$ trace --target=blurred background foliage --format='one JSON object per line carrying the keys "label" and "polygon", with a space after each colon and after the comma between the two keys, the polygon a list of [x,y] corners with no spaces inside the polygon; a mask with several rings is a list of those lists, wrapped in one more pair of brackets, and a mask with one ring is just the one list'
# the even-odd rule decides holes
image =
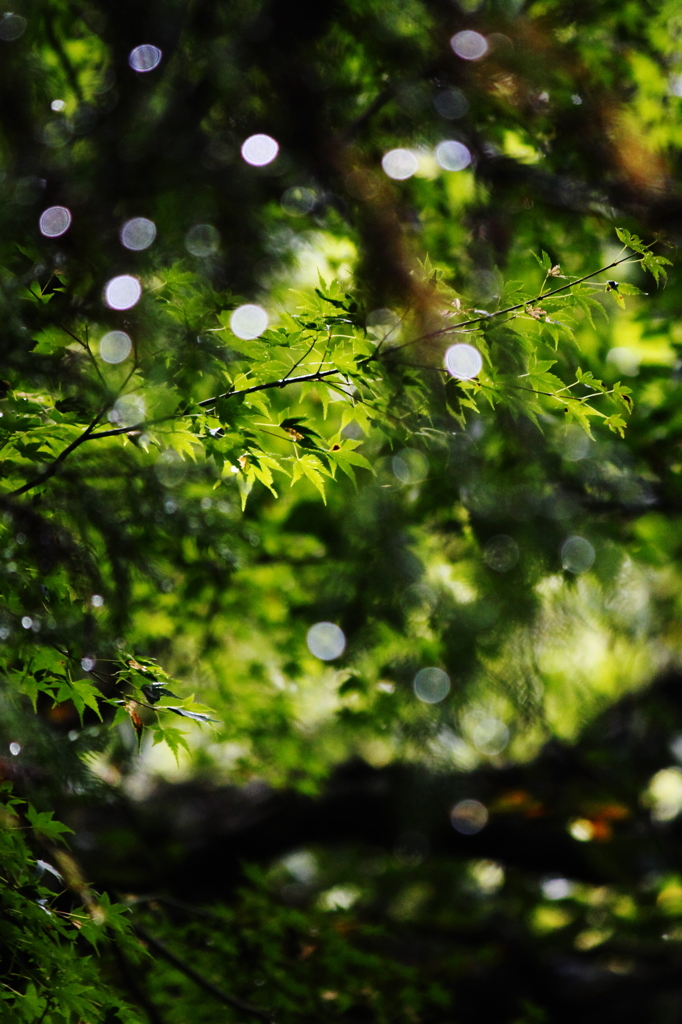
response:
{"label": "blurred background foliage", "polygon": [[[0,390],[0,769],[3,774],[1,996],[8,1021],[184,1024],[188,1021],[506,1022],[677,1021],[682,1013],[682,842],[681,557],[682,482],[678,239],[682,231],[682,17],[678,4],[419,0],[248,3],[24,0],[0,14],[0,303],[3,327]],[[481,352],[478,375],[444,371],[445,350],[460,340]],[[269,328],[239,330],[234,310],[265,310]],[[266,163],[243,144],[264,134],[279,147]],[[140,301],[117,298],[114,283],[123,276]]]}

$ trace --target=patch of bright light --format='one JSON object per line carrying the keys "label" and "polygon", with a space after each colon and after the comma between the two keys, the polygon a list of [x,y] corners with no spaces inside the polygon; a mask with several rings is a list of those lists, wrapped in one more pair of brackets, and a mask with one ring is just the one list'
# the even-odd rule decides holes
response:
{"label": "patch of bright light", "polygon": [[264,333],[268,325],[268,316],[266,311],[261,307],[255,304],[244,304],[233,311],[230,320],[230,328],[236,336],[244,340],[252,340]]}
{"label": "patch of bright light", "polygon": [[315,624],[308,631],[306,639],[307,646],[313,655],[323,661],[329,661],[338,658],[344,651],[346,644],[346,639],[344,633],[336,624],[323,621]]}
{"label": "patch of bright light", "polygon": [[46,237],[53,238],[59,237],[67,231],[72,222],[72,217],[68,208],[60,206],[55,206],[46,209],[40,216],[39,225],[41,233]]}
{"label": "patch of bright light", "polygon": [[104,362],[111,364],[117,364],[125,360],[132,350],[132,343],[130,338],[125,332],[119,331],[111,331],[104,335],[100,341],[99,346],[99,355]]}
{"label": "patch of bright light", "polygon": [[320,895],[318,902],[318,906],[323,910],[331,911],[336,910],[348,910],[358,899],[360,895],[360,891],[354,886],[348,885],[346,886],[335,886]]}
{"label": "patch of bright light", "polygon": [[417,157],[411,150],[401,148],[397,148],[387,152],[382,159],[382,167],[385,173],[391,178],[395,180],[405,180],[414,175],[417,170],[419,165]]}
{"label": "patch of bright light", "polygon": [[144,44],[134,48],[129,55],[129,64],[132,69],[140,73],[144,73],[152,71],[160,64],[162,57],[162,50],[155,46],[150,44]]}
{"label": "patch of bright light", "polygon": [[278,154],[279,150],[279,145],[275,139],[266,134],[258,133],[247,138],[244,142],[241,148],[241,154],[243,158],[248,164],[258,167],[265,166],[274,161]]}
{"label": "patch of bright light", "polygon": [[455,54],[463,59],[472,61],[480,59],[489,51],[488,43],[485,37],[476,31],[470,30],[464,30],[454,35],[450,40],[450,44]]}
{"label": "patch of bright light", "polygon": [[122,427],[131,427],[136,425],[144,420],[146,416],[146,405],[143,397],[136,395],[129,394],[120,397],[115,403],[113,409],[109,412],[108,417],[110,421]]}
{"label": "patch of bright light", "polygon": [[450,678],[443,670],[433,667],[421,669],[413,679],[413,688],[416,695],[421,701],[431,704],[439,703],[446,697],[450,690]]}
{"label": "patch of bright light", "polygon": [[435,154],[437,162],[444,170],[456,172],[465,169],[471,162],[471,154],[468,148],[461,142],[454,140],[445,140],[436,147]]}
{"label": "patch of bright light", "polygon": [[149,247],[155,239],[157,231],[154,222],[146,218],[137,217],[127,221],[123,226],[120,233],[120,239],[123,245],[128,249],[134,251],[141,251]]}
{"label": "patch of bright light", "polygon": [[445,368],[452,376],[458,379],[466,380],[475,378],[481,371],[483,364],[482,356],[477,349],[467,343],[458,343],[448,348],[445,354]]}
{"label": "patch of bright light", "polygon": [[111,308],[117,310],[125,310],[133,307],[140,300],[142,289],[139,280],[131,275],[119,275],[108,282],[105,288],[105,302]]}
{"label": "patch of bright light", "polygon": [[559,900],[567,898],[571,896],[574,890],[573,884],[567,879],[560,877],[544,880],[541,887],[544,897],[549,900]]}
{"label": "patch of bright light", "polygon": [[466,799],[457,803],[450,813],[451,822],[454,828],[463,835],[473,835],[481,831],[488,822],[489,815],[485,806],[480,802],[474,799]]}

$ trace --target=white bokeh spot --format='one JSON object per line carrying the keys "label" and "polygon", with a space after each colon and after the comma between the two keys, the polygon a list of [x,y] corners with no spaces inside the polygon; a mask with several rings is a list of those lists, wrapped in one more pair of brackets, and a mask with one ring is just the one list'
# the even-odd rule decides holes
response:
{"label": "white bokeh spot", "polygon": [[257,338],[268,328],[268,314],[262,307],[255,304],[244,304],[233,311],[230,320],[230,328],[237,337],[247,341]]}
{"label": "white bokeh spot", "polygon": [[387,176],[395,180],[405,180],[414,175],[419,166],[417,157],[412,151],[404,148],[397,148],[387,152],[382,159],[382,167]]}
{"label": "white bokeh spot", "polygon": [[447,696],[450,690],[450,677],[442,670],[435,667],[429,667],[421,670],[417,673],[413,681],[413,690],[420,701],[431,704],[439,703]]}
{"label": "white bokeh spot", "polygon": [[155,46],[150,44],[144,44],[134,48],[129,55],[129,65],[135,72],[144,73],[154,70],[160,64],[162,57],[162,50]]}
{"label": "white bokeh spot", "polygon": [[120,233],[120,239],[122,244],[128,249],[134,251],[141,251],[149,247],[155,239],[157,231],[154,222],[146,218],[139,217],[128,220],[123,226]]}
{"label": "white bokeh spot", "polygon": [[99,346],[99,354],[101,359],[105,362],[111,364],[117,364],[125,360],[129,355],[132,349],[132,343],[130,338],[125,332],[119,331],[111,331],[104,335],[100,341]]}
{"label": "white bokeh spot", "polygon": [[104,294],[106,303],[111,309],[120,310],[126,310],[132,308],[139,300],[143,289],[138,279],[131,275],[121,275],[111,279],[106,285]]}
{"label": "white bokeh spot", "polygon": [[456,55],[463,59],[472,61],[480,59],[489,51],[488,43],[484,36],[477,32],[472,30],[465,30],[456,34],[451,38],[450,43],[453,50]]}
{"label": "white bokeh spot", "polygon": [[333,623],[323,621],[315,624],[308,631],[306,639],[307,646],[313,655],[323,661],[329,661],[338,658],[344,651],[346,644],[346,638],[340,627]]}
{"label": "white bokeh spot", "polygon": [[258,167],[269,165],[277,156],[279,151],[279,145],[275,139],[268,135],[263,133],[258,133],[251,136],[245,140],[241,148],[241,155],[248,164]]}
{"label": "white bokeh spot", "polygon": [[444,360],[446,369],[454,378],[466,380],[475,378],[481,371],[483,364],[482,356],[477,349],[467,343],[457,343],[447,349]]}
{"label": "white bokeh spot", "polygon": [[40,231],[45,237],[54,238],[59,237],[65,233],[71,225],[72,217],[68,208],[60,206],[55,206],[47,208],[41,215],[39,222]]}
{"label": "white bokeh spot", "polygon": [[436,160],[440,167],[445,170],[457,172],[462,170],[471,164],[471,154],[468,148],[461,142],[454,140],[445,140],[437,146],[435,152]]}

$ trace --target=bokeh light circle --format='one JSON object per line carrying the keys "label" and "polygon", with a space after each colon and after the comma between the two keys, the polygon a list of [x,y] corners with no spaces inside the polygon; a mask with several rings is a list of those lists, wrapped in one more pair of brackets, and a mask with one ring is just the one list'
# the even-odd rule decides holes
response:
{"label": "bokeh light circle", "polygon": [[110,331],[101,338],[99,345],[99,354],[101,359],[105,362],[111,364],[117,364],[125,360],[129,355],[132,349],[132,342],[129,336],[125,332],[119,331]]}
{"label": "bokeh light circle", "polygon": [[482,356],[477,349],[467,343],[457,343],[447,349],[444,360],[446,369],[454,378],[466,380],[475,378],[481,371],[483,364]]}
{"label": "bokeh light circle", "polygon": [[466,168],[471,162],[471,154],[468,148],[461,142],[454,140],[445,140],[436,147],[435,154],[437,162],[442,169],[449,171],[460,171]]}
{"label": "bokeh light circle", "polygon": [[154,467],[156,475],[162,485],[168,488],[172,488],[177,486],[181,483],[185,476],[187,471],[187,466],[180,453],[172,449],[166,449],[160,456]]}
{"label": "bokeh light circle", "polygon": [[27,26],[27,22],[25,18],[20,15],[9,12],[4,14],[0,19],[0,40],[5,41],[13,41],[19,38],[24,32]]}
{"label": "bokeh light circle", "polygon": [[420,451],[413,449],[403,449],[391,458],[391,467],[396,478],[403,485],[414,485],[420,483],[428,476],[429,464],[426,458]]}
{"label": "bokeh light circle", "polygon": [[139,217],[128,220],[123,226],[120,233],[120,239],[122,244],[128,249],[134,251],[141,251],[149,247],[155,239],[157,231],[154,222],[146,218]]}
{"label": "bokeh light circle", "polygon": [[455,54],[461,58],[467,60],[477,60],[483,57],[489,51],[488,43],[484,36],[479,33],[472,30],[464,30],[454,35],[450,40],[450,44]]}
{"label": "bokeh light circle", "polygon": [[251,136],[244,141],[241,148],[241,156],[248,164],[258,167],[269,165],[277,156],[279,151],[279,145],[275,139],[266,134],[260,133]]}
{"label": "bokeh light circle", "polygon": [[131,309],[139,300],[143,289],[138,279],[131,275],[120,275],[110,279],[105,288],[105,302],[111,309],[120,310]]}
{"label": "bokeh light circle", "polygon": [[416,156],[412,151],[402,148],[397,148],[387,152],[382,159],[382,167],[387,176],[395,180],[405,180],[411,177],[418,170],[418,161]]}
{"label": "bokeh light circle", "polygon": [[514,539],[507,535],[498,535],[491,538],[485,545],[483,556],[485,563],[492,569],[500,573],[505,573],[511,570],[518,562],[520,553],[518,545]]}
{"label": "bokeh light circle", "polygon": [[296,216],[302,216],[307,214],[314,208],[316,201],[316,195],[312,190],[304,187],[295,186],[286,190],[283,194],[281,200],[281,204],[286,213]]}
{"label": "bokeh light circle", "polygon": [[108,415],[110,421],[122,427],[131,427],[143,422],[146,416],[146,404],[143,397],[138,395],[129,394],[119,397],[115,403],[113,408]]}
{"label": "bokeh light circle", "polygon": [[220,244],[220,234],[214,226],[209,224],[199,224],[193,226],[187,233],[185,237],[185,247],[190,254],[201,258],[205,258],[214,254],[218,251]]}
{"label": "bokeh light circle", "polygon": [[129,55],[129,65],[135,72],[144,73],[154,70],[160,64],[162,57],[162,51],[156,46],[149,44],[144,44],[134,48]]}
{"label": "bokeh light circle", "polygon": [[474,799],[466,799],[457,803],[453,808],[450,814],[451,823],[456,830],[464,835],[473,835],[481,831],[488,822],[488,811],[482,803]]}
{"label": "bokeh light circle", "polygon": [[244,304],[233,311],[230,320],[230,328],[236,336],[244,340],[251,340],[257,338],[268,328],[268,316],[266,311],[261,307],[255,304]]}
{"label": "bokeh light circle", "polygon": [[495,756],[501,753],[509,743],[510,734],[506,725],[498,719],[490,716],[479,719],[473,726],[471,730],[471,737],[475,746],[479,751],[487,756]]}
{"label": "bokeh light circle", "polygon": [[315,624],[308,630],[306,641],[308,648],[312,654],[320,660],[329,661],[338,658],[344,651],[346,644],[346,639],[342,630],[334,623],[322,621]]}
{"label": "bokeh light circle", "polygon": [[563,544],[561,550],[561,559],[564,570],[576,574],[584,572],[591,568],[595,560],[595,551],[591,543],[581,536],[571,536]]}
{"label": "bokeh light circle", "polygon": [[53,238],[59,237],[67,231],[72,222],[72,217],[68,208],[60,206],[55,206],[46,209],[40,216],[39,225],[41,233],[46,237]]}
{"label": "bokeh light circle", "polygon": [[413,679],[413,689],[419,700],[431,704],[439,703],[449,694],[451,684],[449,676],[443,670],[430,666],[419,671]]}

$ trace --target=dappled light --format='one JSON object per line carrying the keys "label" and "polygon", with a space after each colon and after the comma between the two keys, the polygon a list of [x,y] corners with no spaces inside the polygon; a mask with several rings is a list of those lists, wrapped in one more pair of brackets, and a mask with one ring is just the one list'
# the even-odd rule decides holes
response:
{"label": "dappled light", "polygon": [[136,47],[130,52],[128,60],[130,67],[134,70],[141,73],[149,72],[157,68],[162,59],[162,51],[156,46],[149,44],[144,44]]}
{"label": "dappled light", "polygon": [[457,33],[451,38],[450,43],[455,54],[462,59],[470,61],[475,61],[480,59],[485,56],[489,48],[488,43],[485,37],[479,33],[473,30],[464,30]]}
{"label": "dappled light", "polygon": [[397,148],[387,152],[383,157],[381,163],[383,169],[387,176],[395,180],[405,180],[413,176],[417,170],[418,166],[418,160],[416,156],[412,151],[402,148]]}
{"label": "dappled light", "polygon": [[424,668],[419,671],[413,681],[413,688],[416,695],[423,703],[436,704],[443,700],[448,694],[450,690],[450,679],[447,673],[438,668]]}
{"label": "dappled light", "polygon": [[125,332],[119,331],[109,331],[100,339],[99,346],[99,354],[103,361],[110,364],[117,364],[122,362],[129,356],[132,349],[132,343],[130,338]]}
{"label": "dappled light", "polygon": [[277,156],[279,151],[279,145],[277,141],[269,135],[261,133],[257,133],[247,138],[243,143],[241,147],[241,154],[245,162],[255,167],[260,167],[265,166],[273,162]]}
{"label": "dappled light", "polygon": [[3,327],[0,379],[0,1006],[21,1024],[248,1024],[480,1024],[668,1024],[680,1016],[682,917],[682,458],[680,305],[682,33],[678,3],[583,4],[402,0],[306,5],[287,0],[260,6],[192,0],[130,8],[98,0],[80,6],[53,0],[0,11],[0,299]]}
{"label": "dappled light", "polygon": [[41,233],[45,236],[51,238],[59,237],[65,233],[71,225],[72,217],[70,212],[66,207],[57,206],[48,208],[41,214],[39,222]]}
{"label": "dappled light", "polygon": [[246,340],[256,339],[268,328],[268,314],[260,305],[246,303],[234,310],[230,317],[230,328],[237,337]]}
{"label": "dappled light", "polygon": [[141,251],[147,249],[153,242],[156,236],[156,226],[150,219],[137,217],[127,221],[121,229],[120,236],[121,241],[124,247],[133,251]]}
{"label": "dappled light", "polygon": [[469,344],[460,342],[449,347],[445,354],[445,366],[449,374],[455,378],[467,380],[475,378],[481,371],[483,364],[482,356],[476,348]]}
{"label": "dappled light", "polygon": [[105,302],[112,310],[127,310],[136,305],[142,295],[142,287],[138,279],[130,275],[121,275],[111,279],[107,284],[104,291]]}
{"label": "dappled light", "polygon": [[346,639],[344,633],[336,624],[329,622],[319,622],[309,628],[306,637],[306,643],[311,653],[317,658],[324,661],[334,660],[342,654],[346,645]]}
{"label": "dappled light", "polygon": [[435,150],[436,159],[441,168],[447,171],[460,171],[466,168],[471,162],[471,154],[467,146],[462,143],[455,140],[447,140],[438,144]]}

